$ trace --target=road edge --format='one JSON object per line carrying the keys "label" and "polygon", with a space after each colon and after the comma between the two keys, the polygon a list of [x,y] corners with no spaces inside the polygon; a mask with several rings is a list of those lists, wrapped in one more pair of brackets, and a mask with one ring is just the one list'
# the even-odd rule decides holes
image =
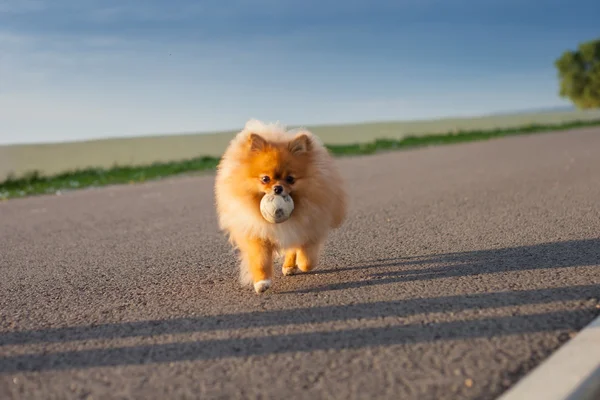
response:
{"label": "road edge", "polygon": [[594,400],[600,398],[600,314],[594,320],[587,325],[572,339],[562,346],[528,374],[500,396],[496,400],[525,400],[533,399],[556,400]]}

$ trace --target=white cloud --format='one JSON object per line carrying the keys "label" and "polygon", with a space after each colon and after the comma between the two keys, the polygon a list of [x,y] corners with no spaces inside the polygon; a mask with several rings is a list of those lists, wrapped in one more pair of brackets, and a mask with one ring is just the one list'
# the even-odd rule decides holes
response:
{"label": "white cloud", "polygon": [[18,14],[41,11],[46,8],[47,2],[40,0],[0,0],[0,14]]}
{"label": "white cloud", "polygon": [[[548,84],[554,78],[534,70],[531,75],[467,77],[464,70],[454,75],[445,67],[438,76],[436,63],[420,65],[412,53],[402,59],[390,54],[393,50],[377,47],[384,38],[373,33],[361,33],[362,55],[338,49],[338,43],[344,43],[356,30],[354,26],[313,28],[300,25],[269,35],[209,36],[205,39],[169,38],[119,35],[118,30],[48,31],[0,31],[0,142],[48,141],[167,132],[227,129],[240,126],[250,117],[279,120],[291,125],[384,119],[408,119],[472,114],[557,104],[553,90]],[[149,0],[143,8],[140,2],[61,0],[43,2],[16,0],[0,2],[0,13],[47,11],[44,7],[68,7],[76,12],[78,21],[110,22],[173,19],[192,15],[225,18],[240,16],[245,10],[274,15],[309,12],[332,13],[332,3],[315,11],[300,1],[290,7],[273,0],[254,2],[238,0],[234,5],[216,7],[216,3],[174,2],[167,8]],[[358,9],[368,3],[353,2],[346,6]],[[433,44],[436,33],[432,31],[428,38]],[[414,42],[410,39],[398,44]]]}

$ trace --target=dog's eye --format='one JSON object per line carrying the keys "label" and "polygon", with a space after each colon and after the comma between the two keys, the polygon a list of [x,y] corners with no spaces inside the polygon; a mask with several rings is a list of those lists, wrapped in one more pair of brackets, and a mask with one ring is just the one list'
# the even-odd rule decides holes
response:
{"label": "dog's eye", "polygon": [[268,176],[264,176],[262,177],[261,178],[261,182],[266,184],[270,182],[270,177]]}
{"label": "dog's eye", "polygon": [[287,176],[286,181],[289,184],[293,184],[295,182],[295,178],[292,176]]}

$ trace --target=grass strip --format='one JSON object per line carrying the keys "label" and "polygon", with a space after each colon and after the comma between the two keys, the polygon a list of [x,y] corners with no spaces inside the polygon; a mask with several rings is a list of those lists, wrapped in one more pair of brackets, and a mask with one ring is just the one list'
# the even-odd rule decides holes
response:
{"label": "grass strip", "polygon": [[[10,177],[0,184],[0,200],[43,194],[59,194],[64,191],[90,187],[97,187],[115,184],[137,183],[187,173],[212,170],[217,166],[220,158],[204,156],[187,160],[136,166],[115,166],[109,169],[101,168],[92,168],[72,171],[50,176],[42,176],[39,172],[35,171],[17,179]],[[371,142],[342,145],[326,145],[331,153],[336,156],[366,155],[384,151],[388,151],[428,146],[485,140],[506,136],[530,134],[595,126],[600,125],[600,119],[590,121],[573,121],[557,124],[531,124],[523,127],[487,130],[457,131],[439,134],[420,135],[416,136],[410,135],[400,139],[378,139]]]}

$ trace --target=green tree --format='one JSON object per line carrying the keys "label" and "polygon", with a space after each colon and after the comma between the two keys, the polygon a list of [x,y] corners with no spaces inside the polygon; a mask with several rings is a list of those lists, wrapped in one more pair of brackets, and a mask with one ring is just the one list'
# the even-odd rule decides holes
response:
{"label": "green tree", "polygon": [[582,109],[600,108],[600,38],[586,42],[580,43],[576,51],[566,51],[555,62],[560,82],[560,96],[571,100],[577,108]]}

